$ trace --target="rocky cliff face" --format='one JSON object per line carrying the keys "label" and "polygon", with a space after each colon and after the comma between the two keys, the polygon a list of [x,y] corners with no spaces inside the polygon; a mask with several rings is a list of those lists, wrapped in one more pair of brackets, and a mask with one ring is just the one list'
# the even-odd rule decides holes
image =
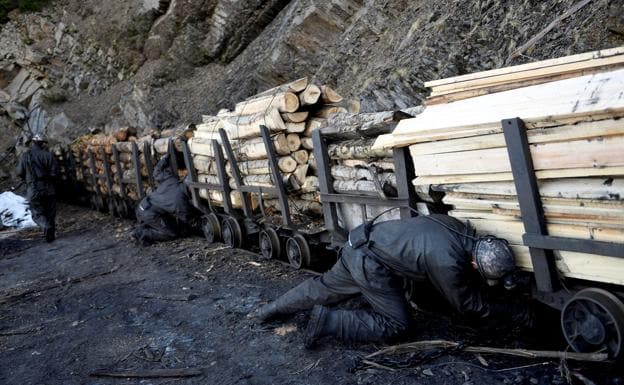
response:
{"label": "rocky cliff face", "polygon": [[423,81],[519,63],[624,45],[622,0],[598,0],[590,2],[562,20],[532,47],[513,58],[511,53],[576,4],[578,0],[480,0],[472,1],[450,0],[425,1],[389,0],[290,0],[243,1],[239,0],[57,0],[41,12],[34,14],[13,13],[0,32],[0,152],[9,147],[26,120],[32,131],[45,130],[56,140],[66,141],[93,128],[107,130],[127,125],[145,128],[164,128],[200,119],[201,114],[212,113],[258,91],[297,77],[310,76],[323,83],[332,84],[342,95],[361,100],[363,112],[417,105],[427,94]]}

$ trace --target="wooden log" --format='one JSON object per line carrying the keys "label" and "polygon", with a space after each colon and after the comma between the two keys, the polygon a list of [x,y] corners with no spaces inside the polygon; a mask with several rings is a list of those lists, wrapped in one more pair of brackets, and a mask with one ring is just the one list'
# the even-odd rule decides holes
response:
{"label": "wooden log", "polygon": [[198,172],[214,175],[218,174],[217,173],[216,164],[215,160],[211,157],[200,155],[193,155],[193,164],[195,168]]}
{"label": "wooden log", "polygon": [[[322,209],[322,205],[318,202],[309,200],[295,199],[289,199],[289,204],[291,213],[307,215],[315,217],[321,217],[323,213]],[[265,208],[269,211],[281,212],[281,206],[279,200],[275,199],[266,199],[264,202]]]}
{"label": "wooden log", "polygon": [[310,154],[307,150],[303,149],[305,150],[300,150],[296,151],[289,155],[300,165],[307,164],[309,159]]}
{"label": "wooden log", "polygon": [[314,132],[327,124],[327,119],[319,118],[311,118],[306,122],[306,126],[303,135],[307,137],[312,137],[312,136]]}
{"label": "wooden log", "polygon": [[310,175],[312,176],[306,176],[304,183],[302,184],[301,191],[303,193],[307,193],[318,192],[319,190],[319,180],[317,176]]}
{"label": "wooden log", "polygon": [[197,176],[197,181],[200,183],[219,185],[221,184],[219,179],[218,176],[203,173],[199,173]]}
{"label": "wooden log", "polygon": [[301,122],[303,123],[286,123],[286,132],[291,133],[302,133],[305,131],[306,127],[306,122]]}
{"label": "wooden log", "polygon": [[286,136],[287,144],[289,151],[289,153],[294,152],[300,149],[301,147],[301,137],[297,134],[292,133],[294,134],[289,134]]}
{"label": "wooden log", "polygon": [[[250,160],[263,159],[267,158],[267,152],[262,138],[253,138],[231,143],[235,153],[235,155],[241,160]],[[279,134],[272,136],[273,144],[278,155],[286,155],[291,152],[289,139],[283,134]],[[289,134],[288,136],[295,135],[293,136],[299,137],[295,134]]]}
{"label": "wooden log", "polygon": [[154,140],[153,145],[154,150],[159,154],[166,154],[168,151],[169,141],[172,139],[169,137],[164,137],[166,138],[162,138]]}
{"label": "wooden log", "polygon": [[298,93],[305,90],[308,85],[308,78],[304,77],[278,86],[264,91],[251,97],[250,99],[255,99],[259,97],[286,92]]}
{"label": "wooden log", "polygon": [[[268,159],[260,159],[258,160],[244,161],[238,162],[239,171],[243,175],[268,175],[272,173],[269,164]],[[297,168],[297,161],[290,156],[285,156],[277,159],[279,171],[283,173],[292,173]],[[226,163],[226,170],[229,175],[232,175],[231,163]]]}
{"label": "wooden log", "polygon": [[283,113],[281,114],[282,120],[286,123],[299,123],[304,122],[308,119],[309,113],[309,111],[297,111],[299,112],[287,113]]}
{"label": "wooden log", "polygon": [[257,98],[242,102],[236,104],[235,111],[241,115],[247,115],[265,111],[271,108],[275,108],[282,112],[295,112],[299,107],[299,98],[294,93],[288,92],[279,93],[279,94],[263,96]]}
{"label": "wooden log", "polygon": [[[209,200],[216,206],[223,207],[223,193],[219,191],[213,190],[199,189],[199,195],[202,199]],[[231,191],[230,196],[230,200],[233,208],[240,209],[242,208],[242,200],[241,195],[239,191]],[[257,197],[252,194],[249,201],[253,210],[257,209],[259,205]]]}
{"label": "wooden log", "polygon": [[358,194],[372,196],[379,196],[383,194],[390,197],[396,197],[397,193],[396,188],[392,187],[388,182],[382,184],[382,191],[378,190],[374,182],[366,180],[359,180],[355,181],[351,180],[347,181],[343,180],[333,180],[333,186],[334,190],[339,193],[343,193]]}
{"label": "wooden log", "polygon": [[[535,170],[544,170],[591,167],[598,168],[624,166],[624,136],[612,136],[610,137],[529,145]],[[465,151],[454,153],[423,155],[412,155],[416,175],[435,175],[489,173],[510,172],[511,168],[506,147],[472,151]],[[569,151],[572,147],[575,151]]]}
{"label": "wooden log", "polygon": [[324,118],[326,119],[335,114],[342,113],[347,113],[348,111],[346,108],[338,106],[324,105],[318,109],[314,112],[314,116],[320,118]]}
{"label": "wooden log", "polygon": [[393,159],[382,159],[378,161],[372,161],[357,159],[345,159],[338,161],[341,165],[349,167],[361,167],[365,168],[369,166],[373,166],[382,170],[387,171],[394,171],[395,167]]}
{"label": "wooden log", "polygon": [[308,164],[311,170],[316,174],[318,169],[317,166],[316,160],[313,152],[309,152],[309,155]]}
{"label": "wooden log", "polygon": [[215,156],[213,148],[212,139],[196,137],[192,137],[194,138],[189,139],[188,143],[190,152],[195,156],[203,156],[207,157],[214,158]]}
{"label": "wooden log", "polygon": [[295,170],[292,174],[297,182],[300,186],[304,184],[308,171],[309,167],[306,163],[302,165],[298,165]]}
{"label": "wooden log", "polygon": [[374,181],[376,179],[382,183],[386,182],[390,184],[391,186],[396,187],[396,175],[392,172],[384,172],[381,170],[376,170],[374,166],[367,168],[355,168],[337,165],[331,167],[331,175],[336,180],[343,180],[347,181],[364,180]]}
{"label": "wooden log", "polygon": [[308,84],[305,90],[299,94],[299,98],[300,106],[305,106],[312,105],[316,104],[319,100],[321,96],[321,88],[313,84]]}
{"label": "wooden log", "polygon": [[348,113],[334,114],[328,118],[326,126],[322,128],[322,134],[331,136],[342,139],[353,139],[365,136],[370,137],[375,137],[379,135],[390,133],[396,127],[397,122],[410,116],[399,111],[382,111],[384,112],[358,114]]}
{"label": "wooden log", "polygon": [[301,146],[305,149],[309,151],[312,151],[313,149],[313,141],[311,137],[303,137],[299,140],[301,140]]}
{"label": "wooden log", "polygon": [[[116,147],[118,151],[122,153],[131,154],[132,152],[132,150],[133,142],[127,141],[125,142],[119,142],[115,144]],[[73,155],[76,156],[76,154]]]}
{"label": "wooden log", "polygon": [[278,110],[274,108],[269,109],[269,110],[246,116],[238,116],[224,119],[223,124],[230,140],[236,140],[248,138],[258,137],[261,135],[260,130],[260,125],[266,126],[270,132],[278,132],[286,130],[287,128]]}
{"label": "wooden log", "polygon": [[[541,197],[578,199],[609,200],[621,200],[624,196],[624,179],[602,178],[573,178],[569,179],[545,180],[537,181]],[[511,182],[490,182],[487,183],[445,184],[432,186],[433,190],[447,192],[515,196],[516,194],[515,184]]]}
{"label": "wooden log", "polygon": [[[273,180],[272,175],[268,174],[262,175],[249,175],[243,176],[243,184],[247,186],[268,187],[275,187]],[[282,181],[287,189],[291,191],[295,191],[300,189],[300,186],[292,174],[288,174],[286,175],[282,175]],[[230,187],[235,189],[236,187],[234,180],[230,178]]]}
{"label": "wooden log", "polygon": [[324,85],[320,87],[321,91],[321,99],[323,103],[329,104],[338,103],[342,101],[343,97],[334,90],[334,89],[327,85]]}
{"label": "wooden log", "polygon": [[358,159],[381,158],[387,158],[392,156],[392,151],[386,149],[376,150],[371,147],[375,139],[358,139],[356,140],[349,140],[337,143],[333,143],[328,146],[328,151],[330,159]]}

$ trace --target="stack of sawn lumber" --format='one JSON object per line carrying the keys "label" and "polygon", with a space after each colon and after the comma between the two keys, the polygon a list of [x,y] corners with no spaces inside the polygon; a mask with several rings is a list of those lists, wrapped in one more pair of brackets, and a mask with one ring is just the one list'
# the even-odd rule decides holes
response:
{"label": "stack of sawn lumber", "polygon": [[[416,118],[402,121],[393,134],[382,137],[376,143],[377,147],[395,147],[409,145],[417,177],[413,182],[419,194],[434,197],[440,192],[444,193],[443,202],[453,206],[450,215],[470,221],[480,233],[492,234],[508,239],[522,268],[531,269],[529,252],[522,242],[523,226],[505,141],[500,120],[519,117],[524,121],[549,233],[554,236],[590,239],[624,244],[624,82],[624,48],[607,50],[468,75],[433,82],[432,103]],[[558,269],[565,276],[596,281],[624,284],[624,259],[563,251],[556,251]],[[446,101],[439,98],[451,87],[460,91],[446,95]]]}
{"label": "stack of sawn lumber", "polygon": [[[261,135],[260,126],[264,124],[270,132],[276,155],[277,165],[287,191],[291,214],[303,221],[318,219],[323,215],[318,190],[318,181],[312,143],[312,133],[326,124],[327,119],[334,114],[348,112],[342,97],[329,86],[314,84],[305,77],[262,92],[236,104],[234,111],[222,110],[215,116],[204,116],[204,123],[198,126],[194,137],[189,143],[199,182],[219,184],[211,140],[221,141],[218,131],[223,128],[232,147],[242,178],[243,186],[274,187],[275,183],[271,174],[266,148]],[[275,196],[266,196],[262,198],[267,212],[278,214],[281,209]],[[209,195],[212,202],[218,205],[222,202],[221,192],[200,190],[200,196],[206,200]],[[232,163],[227,162],[226,167],[230,188],[236,189],[232,171]],[[237,191],[233,191],[231,198],[234,207],[240,207],[241,198]],[[251,201],[254,208],[258,208],[259,197],[252,194]],[[357,112],[358,107],[350,104],[351,110]]]}

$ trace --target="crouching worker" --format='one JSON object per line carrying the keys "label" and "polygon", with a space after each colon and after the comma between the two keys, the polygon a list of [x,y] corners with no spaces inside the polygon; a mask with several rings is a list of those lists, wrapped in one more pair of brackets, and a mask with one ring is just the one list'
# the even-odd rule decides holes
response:
{"label": "crouching worker", "polygon": [[189,189],[185,182],[180,181],[178,177],[172,173],[169,164],[169,155],[165,155],[156,165],[154,171],[154,178],[158,185],[157,189],[141,201],[136,209],[136,215],[138,224],[132,235],[141,245],[148,245],[155,242],[171,240],[188,234],[199,221],[199,212],[191,204]]}
{"label": "crouching worker", "polygon": [[[497,317],[508,322],[529,326],[532,322],[532,316],[527,306],[498,304],[488,300],[483,290],[485,281],[493,286],[498,280],[507,278],[516,268],[513,255],[506,241],[491,236],[476,238],[472,227],[446,215],[431,215],[377,223],[369,222],[352,230],[336,264],[323,275],[306,280],[277,299],[249,314],[263,322],[302,310],[313,308],[304,338],[306,347],[312,347],[320,337],[329,336],[345,341],[381,341],[399,336],[408,330],[410,323],[407,303],[402,285],[402,279],[428,280],[456,311],[465,316],[474,318]],[[325,306],[337,303],[361,294],[373,310],[349,310],[331,309]]]}

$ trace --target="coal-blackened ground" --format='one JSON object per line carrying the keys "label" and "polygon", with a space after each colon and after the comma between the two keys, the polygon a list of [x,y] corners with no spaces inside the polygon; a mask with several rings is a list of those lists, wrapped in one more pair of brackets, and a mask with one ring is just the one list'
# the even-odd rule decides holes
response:
{"label": "coal-blackened ground", "polygon": [[[302,336],[308,314],[300,314],[285,322],[259,325],[246,317],[249,312],[310,276],[277,261],[267,261],[250,252],[208,245],[199,237],[144,247],[135,246],[129,235],[133,223],[72,206],[61,206],[58,240],[50,244],[45,243],[36,230],[0,234],[0,384],[12,385],[39,384],[310,384],[566,384],[559,362],[547,360],[528,360],[498,356],[477,356],[450,352],[420,362],[420,356],[406,355],[378,360],[376,365],[363,363],[361,358],[380,349],[382,345],[364,344],[347,345],[325,340],[315,351],[303,349]],[[488,325],[479,329],[437,312],[421,311],[416,314],[416,326],[410,340],[443,339],[488,346],[558,349],[564,348],[555,324],[546,329],[551,337],[515,331],[508,325]],[[140,371],[173,368],[193,368],[201,370],[200,376],[184,378],[127,379],[92,376],[96,372]],[[585,365],[568,361],[568,367],[599,383],[618,383],[617,365]],[[357,300],[346,306],[361,306]]]}

